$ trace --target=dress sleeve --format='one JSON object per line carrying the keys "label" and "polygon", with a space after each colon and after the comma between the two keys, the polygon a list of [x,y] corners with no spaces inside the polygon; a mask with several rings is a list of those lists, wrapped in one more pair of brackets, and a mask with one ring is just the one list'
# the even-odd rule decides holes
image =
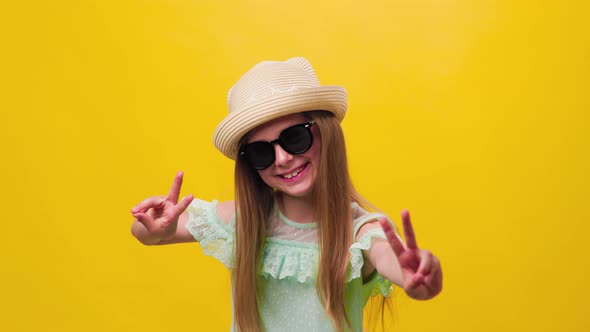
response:
{"label": "dress sleeve", "polygon": [[[348,280],[349,281],[353,279],[362,277],[362,268],[364,264],[364,259],[362,251],[370,249],[373,239],[379,238],[386,239],[386,237],[382,229],[380,228],[371,228],[359,239],[354,242],[349,248],[350,256],[350,268]],[[387,297],[391,291],[392,283],[388,280],[375,272],[363,286],[371,288],[367,291],[372,295],[380,294]],[[383,214],[379,213],[364,213],[353,221],[354,229],[353,235],[355,239],[361,226],[369,222],[374,221],[382,217],[387,217]],[[355,208],[360,209],[357,205]]]}
{"label": "dress sleeve", "polygon": [[234,268],[234,228],[235,218],[232,218],[229,224],[224,223],[219,216],[216,209],[218,201],[209,202],[197,199],[194,199],[187,209],[188,215],[188,219],[185,227],[190,233],[200,244],[204,253],[219,260],[229,269]]}

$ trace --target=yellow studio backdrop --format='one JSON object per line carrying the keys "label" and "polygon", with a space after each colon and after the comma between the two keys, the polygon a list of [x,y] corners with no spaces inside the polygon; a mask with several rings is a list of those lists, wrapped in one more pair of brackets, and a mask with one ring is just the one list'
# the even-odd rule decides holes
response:
{"label": "yellow studio backdrop", "polygon": [[360,192],[399,223],[399,210],[411,210],[419,244],[441,257],[445,281],[443,293],[433,301],[417,302],[396,291],[394,331],[588,331],[589,261],[589,121],[590,45],[587,2],[578,1],[291,1],[36,1],[3,3],[0,10],[1,58],[0,122],[2,210],[0,331],[228,331],[230,323],[229,273],[215,260],[203,255],[197,243],[153,248],[140,245],[130,234],[130,208],[146,196],[166,194],[176,171],[186,171],[183,194],[192,193],[201,198],[226,200],[233,198],[233,164],[214,149],[211,139],[216,124],[226,115],[226,90],[248,69],[261,60],[304,56],[311,60],[323,84],[341,84],[349,90],[350,106],[344,125],[353,179]]}

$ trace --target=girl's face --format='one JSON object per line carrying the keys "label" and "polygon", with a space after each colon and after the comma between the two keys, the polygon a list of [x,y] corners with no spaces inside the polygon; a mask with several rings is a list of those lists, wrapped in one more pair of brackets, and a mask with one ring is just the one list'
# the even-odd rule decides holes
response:
{"label": "girl's face", "polygon": [[[305,197],[310,195],[318,173],[321,147],[321,138],[317,125],[313,125],[311,129],[313,137],[313,144],[309,150],[301,154],[291,154],[287,152],[278,144],[274,143],[275,161],[269,167],[257,171],[267,185],[280,191],[287,195],[295,197]],[[247,143],[260,141],[269,142],[276,140],[284,129],[296,125],[309,122],[301,113],[297,113],[276,119],[262,125],[253,130],[249,138]]]}

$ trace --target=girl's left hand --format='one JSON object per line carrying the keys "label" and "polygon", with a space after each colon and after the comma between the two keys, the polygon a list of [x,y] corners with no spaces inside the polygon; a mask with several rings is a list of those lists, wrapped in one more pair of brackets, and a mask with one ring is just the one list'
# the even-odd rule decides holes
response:
{"label": "girl's left hand", "polygon": [[406,242],[405,246],[392,228],[389,222],[384,218],[380,219],[381,226],[386,234],[389,243],[398,259],[402,273],[402,284],[404,289],[409,296],[415,299],[424,300],[432,298],[442,291],[442,272],[439,259],[427,250],[423,250],[418,248],[408,210],[404,210],[401,214]]}

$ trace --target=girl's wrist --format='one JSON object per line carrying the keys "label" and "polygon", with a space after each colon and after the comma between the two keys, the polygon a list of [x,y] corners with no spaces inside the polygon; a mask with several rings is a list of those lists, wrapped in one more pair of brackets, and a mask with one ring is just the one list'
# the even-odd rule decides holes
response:
{"label": "girl's wrist", "polygon": [[161,242],[162,240],[161,238],[149,232],[143,224],[136,220],[132,225],[131,232],[133,236],[137,238],[138,241],[145,245],[155,245]]}

